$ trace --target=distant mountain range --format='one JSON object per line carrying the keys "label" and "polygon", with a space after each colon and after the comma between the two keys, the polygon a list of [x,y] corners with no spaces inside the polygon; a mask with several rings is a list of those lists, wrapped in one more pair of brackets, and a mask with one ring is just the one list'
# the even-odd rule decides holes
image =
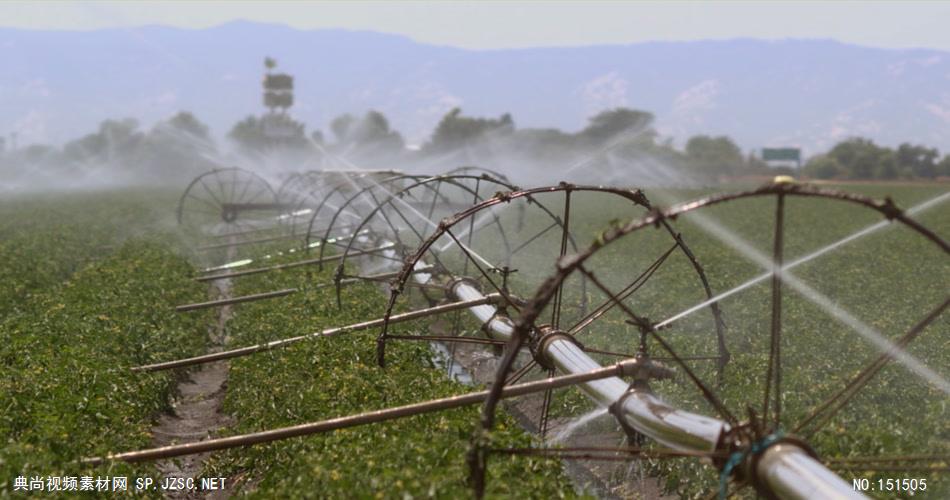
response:
{"label": "distant mountain range", "polygon": [[58,144],[92,131],[105,118],[135,117],[147,126],[180,110],[188,110],[210,125],[220,139],[238,119],[262,111],[260,85],[265,55],[277,58],[279,69],[295,75],[297,104],[291,110],[295,117],[328,134],[328,124],[336,115],[376,109],[384,113],[410,143],[423,143],[443,114],[459,105],[467,115],[496,117],[510,111],[518,127],[556,127],[570,132],[582,128],[589,116],[605,108],[623,106],[652,111],[661,134],[682,145],[689,136],[700,133],[731,136],[746,150],[770,146],[803,146],[807,152],[817,152],[851,135],[861,135],[891,146],[908,140],[950,151],[950,53],[933,50],[895,50],[860,47],[827,40],[766,41],[747,39],[576,47],[497,50],[467,50],[423,44],[402,36],[341,30],[299,30],[280,25],[234,22],[201,31],[154,26],[81,32],[0,29],[0,136],[16,131],[20,146],[37,141]]}

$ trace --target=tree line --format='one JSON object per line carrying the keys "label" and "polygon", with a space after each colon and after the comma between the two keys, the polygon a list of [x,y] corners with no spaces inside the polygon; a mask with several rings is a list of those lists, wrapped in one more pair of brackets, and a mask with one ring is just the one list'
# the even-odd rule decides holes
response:
{"label": "tree line", "polygon": [[932,179],[938,177],[950,176],[950,154],[945,155],[941,160],[938,149],[909,143],[902,143],[895,149],[877,145],[871,140],[863,138],[851,138],[836,144],[829,152],[812,157],[803,168],[803,174],[813,178],[826,179],[878,179],[882,180],[905,179]]}
{"label": "tree line", "polygon": [[[937,149],[906,143],[894,149],[876,145],[869,139],[853,138],[840,142],[829,151],[811,158],[799,172],[771,168],[753,154],[745,154],[729,136],[694,135],[679,149],[669,139],[661,138],[653,126],[654,116],[646,111],[624,108],[609,109],[590,117],[585,127],[574,133],[552,128],[518,128],[513,117],[507,113],[495,118],[467,116],[457,107],[443,116],[425,143],[410,148],[381,112],[371,110],[359,116],[346,113],[331,120],[328,137],[318,130],[308,133],[306,125],[281,112],[247,117],[233,125],[226,137],[236,152],[253,157],[277,153],[303,159],[323,156],[344,157],[358,164],[389,168],[421,162],[439,163],[446,168],[460,162],[491,165],[500,158],[516,158],[563,169],[594,159],[606,159],[623,167],[648,160],[687,176],[712,179],[748,175],[771,175],[780,170],[820,179],[889,179],[950,177],[950,155],[941,158]],[[33,145],[7,152],[0,140],[0,167],[12,168],[24,164],[63,169],[114,165],[166,178],[177,173],[201,171],[213,167],[222,155],[207,126],[189,112],[181,112],[144,130],[135,119],[104,120],[98,130],[56,148],[48,145]]]}
{"label": "tree line", "polygon": [[109,175],[119,173],[147,179],[165,179],[174,174],[206,170],[214,167],[217,148],[211,136],[209,127],[188,112],[179,112],[170,118],[160,121],[144,131],[137,120],[130,118],[115,120],[109,119],[102,121],[96,131],[66,143],[60,148],[44,144],[33,144],[14,150],[8,150],[0,142],[0,173],[8,177],[31,174],[35,177],[67,177],[74,174],[96,174]]}

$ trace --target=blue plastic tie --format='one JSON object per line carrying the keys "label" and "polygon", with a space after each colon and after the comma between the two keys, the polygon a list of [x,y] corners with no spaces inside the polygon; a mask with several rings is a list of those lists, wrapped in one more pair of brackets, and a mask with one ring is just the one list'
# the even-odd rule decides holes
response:
{"label": "blue plastic tie", "polygon": [[748,454],[759,454],[773,444],[784,437],[783,431],[777,431],[752,444],[750,447],[744,450],[733,452],[729,457],[721,472],[720,477],[719,500],[725,500],[727,495],[728,483],[729,477],[733,469],[743,461]]}

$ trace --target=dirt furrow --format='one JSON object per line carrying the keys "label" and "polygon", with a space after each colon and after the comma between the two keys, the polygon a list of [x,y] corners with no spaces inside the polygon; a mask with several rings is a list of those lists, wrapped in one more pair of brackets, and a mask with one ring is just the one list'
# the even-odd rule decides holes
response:
{"label": "dirt furrow", "polygon": [[[154,446],[164,446],[203,440],[213,436],[220,430],[233,424],[233,418],[222,411],[228,380],[229,364],[226,360],[202,365],[188,372],[179,383],[171,403],[170,411],[161,415],[152,430]],[[157,462],[156,466],[162,478],[193,478],[196,489],[200,485],[199,478],[204,463],[210,454],[205,453]],[[214,324],[210,325],[208,333],[210,342],[209,352],[221,351],[227,342],[227,322],[231,315],[230,305],[219,308]],[[232,490],[231,480],[224,483],[225,489],[203,492],[198,490],[172,489],[163,491],[165,498],[188,498],[215,499],[228,498]],[[218,280],[211,287],[209,293],[211,300],[230,297],[230,280]]]}

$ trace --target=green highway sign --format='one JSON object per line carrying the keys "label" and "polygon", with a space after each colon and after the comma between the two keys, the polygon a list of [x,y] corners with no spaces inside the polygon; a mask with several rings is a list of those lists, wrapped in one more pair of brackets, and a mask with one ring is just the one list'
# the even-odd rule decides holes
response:
{"label": "green highway sign", "polygon": [[761,158],[765,161],[790,161],[801,162],[801,150],[798,148],[763,148]]}

